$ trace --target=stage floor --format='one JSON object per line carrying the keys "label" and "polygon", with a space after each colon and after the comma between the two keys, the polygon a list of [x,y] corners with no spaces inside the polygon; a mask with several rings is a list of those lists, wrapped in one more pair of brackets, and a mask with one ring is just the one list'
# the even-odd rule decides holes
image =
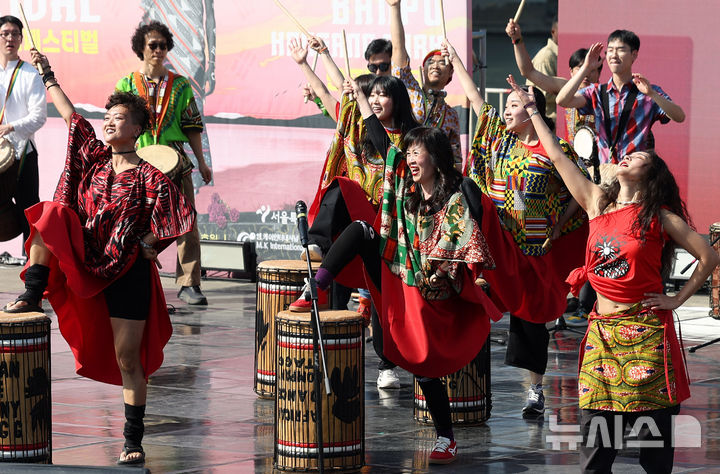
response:
{"label": "stage floor", "polygon": [[[255,284],[220,279],[203,282],[203,289],[211,304],[206,307],[189,307],[177,299],[173,279],[163,278],[167,300],[178,309],[172,316],[174,334],[166,349],[166,363],[150,378],[144,445],[147,455],[146,467],[155,473],[232,473],[272,471],[273,463],[273,401],[259,399],[253,391],[255,302]],[[402,371],[402,389],[382,392],[376,388],[377,359],[370,344],[366,344],[365,411],[365,472],[426,472],[432,469],[447,472],[578,472],[578,452],[562,442],[554,450],[551,437],[562,435],[554,421],[564,424],[577,423],[577,358],[580,336],[562,330],[551,339],[548,372],[545,380],[546,414],[539,420],[524,420],[520,415],[528,384],[526,372],[503,365],[505,347],[494,342],[491,347],[492,413],[487,423],[476,427],[455,427],[459,456],[452,466],[428,468],[427,457],[435,441],[432,427],[412,421],[412,378]],[[52,376],[53,460],[55,464],[113,466],[123,444],[122,431],[124,420],[120,388],[81,378],[74,373],[74,360],[52,314]],[[720,343],[686,356],[692,381],[692,398],[683,405],[681,414],[700,423],[701,437],[695,437],[691,422],[682,442],[691,446],[696,440],[700,447],[677,448],[675,456],[675,472],[717,472],[720,453]],[[695,295],[679,312],[687,347],[698,341],[720,337],[720,322],[707,317],[708,296]],[[0,267],[0,301],[8,301],[20,292],[19,267]],[[636,449],[621,451],[615,463],[614,472],[639,472]],[[502,337],[507,326],[507,318],[494,326],[492,335]]]}

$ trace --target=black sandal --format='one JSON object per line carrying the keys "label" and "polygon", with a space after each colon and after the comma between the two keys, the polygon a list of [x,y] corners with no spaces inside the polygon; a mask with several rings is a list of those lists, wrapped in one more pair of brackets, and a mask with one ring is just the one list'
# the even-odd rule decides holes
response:
{"label": "black sandal", "polygon": [[[23,298],[24,297],[20,296],[13,303],[9,303],[2,309],[6,313],[14,314],[23,313],[28,313],[35,312],[44,313],[44,310],[38,304]],[[22,301],[28,304],[18,307],[9,309],[8,305],[17,303]]]}
{"label": "black sandal", "polygon": [[[118,458],[117,463],[119,465],[128,465],[141,464],[145,462],[145,455],[144,451],[142,447],[129,447],[125,446],[121,454],[120,458]],[[129,460],[127,459],[128,455],[135,453],[140,453],[141,455],[135,459]]]}

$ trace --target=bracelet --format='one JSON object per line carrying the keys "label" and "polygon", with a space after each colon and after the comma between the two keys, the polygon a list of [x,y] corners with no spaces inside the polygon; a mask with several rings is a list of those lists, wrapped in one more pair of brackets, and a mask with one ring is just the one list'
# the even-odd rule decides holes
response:
{"label": "bracelet", "polygon": [[529,113],[529,118],[531,118],[535,115],[539,114],[539,112],[536,108],[535,111],[530,114]]}
{"label": "bracelet", "polygon": [[48,90],[53,87],[56,86],[60,87],[59,86],[59,83],[55,82],[56,83],[51,84],[48,86],[46,86],[46,90]]}
{"label": "bracelet", "polygon": [[516,45],[523,42],[523,38],[521,37],[516,40],[512,40],[512,44],[515,45]]}
{"label": "bracelet", "polygon": [[42,79],[44,85],[45,84],[51,79],[55,79],[55,75],[53,71],[51,70],[42,75]]}
{"label": "bracelet", "polygon": [[534,101],[532,101],[528,103],[523,105],[524,109],[525,108],[536,106],[536,102]]}
{"label": "bracelet", "polygon": [[143,240],[141,238],[139,241],[141,247],[142,247],[145,249],[153,249],[154,247]]}
{"label": "bracelet", "polygon": [[323,53],[328,52],[329,48],[326,46],[322,48],[318,50],[317,49],[317,54],[325,54]]}

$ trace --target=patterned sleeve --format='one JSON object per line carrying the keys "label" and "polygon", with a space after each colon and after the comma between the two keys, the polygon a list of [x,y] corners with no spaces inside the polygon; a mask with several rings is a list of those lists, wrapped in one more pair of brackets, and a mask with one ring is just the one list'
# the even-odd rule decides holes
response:
{"label": "patterned sleeve", "polygon": [[410,98],[414,116],[418,123],[423,124],[425,121],[425,116],[426,112],[425,107],[424,95],[421,87],[413,75],[409,63],[403,67],[393,65],[392,70],[392,75],[402,81],[406,87]]}
{"label": "patterned sleeve", "polygon": [[163,250],[168,246],[178,237],[192,230],[195,221],[196,213],[192,206],[188,203],[177,187],[163,174],[148,165],[147,175],[149,175],[146,199],[153,204],[150,217],[150,230],[160,241],[157,246],[159,252]]}
{"label": "patterned sleeve", "polygon": [[83,116],[73,112],[70,124],[65,166],[60,177],[53,199],[72,209],[77,210],[77,191],[82,178],[89,168],[98,161],[108,155],[108,149],[101,141],[97,139],[93,127]]}
{"label": "patterned sleeve", "polygon": [[[586,105],[578,109],[577,110],[580,115],[594,115],[594,104],[595,102],[594,97],[599,95],[600,90],[597,84],[592,84],[585,88],[584,88],[579,91],[580,94],[585,97],[586,101]],[[599,97],[596,100],[599,101]]]}
{"label": "patterned sleeve", "polygon": [[[670,120],[665,111],[653,100],[653,121],[658,120],[663,124],[667,124]],[[652,88],[659,94],[667,100],[672,101],[672,100],[664,91],[661,87],[656,85],[652,85]]]}
{"label": "patterned sleeve", "polygon": [[493,143],[505,133],[505,126],[497,112],[497,110],[487,103],[485,103],[478,118],[478,122],[475,134],[465,167],[465,175],[473,179],[478,185],[483,186],[484,181],[487,169],[491,168],[492,151]]}
{"label": "patterned sleeve", "polygon": [[181,105],[183,105],[180,120],[180,125],[183,132],[193,131],[202,132],[203,130],[203,125],[202,116],[197,105],[192,89],[187,79],[176,76],[175,81],[183,80],[183,82],[179,100]]}

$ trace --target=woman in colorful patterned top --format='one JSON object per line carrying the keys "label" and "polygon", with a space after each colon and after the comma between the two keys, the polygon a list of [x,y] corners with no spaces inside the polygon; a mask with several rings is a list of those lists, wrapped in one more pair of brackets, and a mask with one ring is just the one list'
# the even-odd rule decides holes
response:
{"label": "woman in colorful patterned top", "polygon": [[[581,264],[585,238],[584,216],[572,199],[539,140],[533,124],[514,93],[509,94],[503,115],[505,124],[494,108],[485,102],[451,45],[446,42],[443,53],[451,58],[457,75],[478,116],[478,125],[464,171],[490,199],[483,200],[500,219],[483,219],[483,230],[493,254],[499,263],[497,269],[484,275],[490,285],[492,297],[510,314],[510,330],[505,363],[530,371],[530,386],[523,414],[536,416],[544,412],[543,376],[547,365],[549,334],[545,324],[562,316],[569,288],[564,280],[571,270]],[[564,141],[556,139],[570,160],[581,166],[572,148]],[[538,113],[546,122],[544,96],[539,91],[535,96]]]}
{"label": "woman in colorful patterned top", "polygon": [[[621,422],[620,433],[626,424],[634,425],[639,416],[649,417],[652,421],[639,431],[638,439],[657,447],[640,447],[640,464],[648,472],[671,472],[673,463],[672,416],[679,412],[680,403],[690,396],[683,355],[674,328],[672,312],[700,288],[720,259],[704,238],[692,230],[675,180],[664,161],[653,151],[636,152],[624,157],[618,166],[617,181],[609,188],[602,188],[586,180],[565,154],[543,122],[534,116],[535,106],[532,95],[518,88],[510,76],[509,82],[532,118],[541,141],[572,194],[591,220],[584,267],[574,272],[569,279],[575,291],[588,279],[597,293],[596,310],[590,314],[590,323],[581,348],[580,360],[579,393],[584,441],[581,450],[582,469],[588,472],[610,472],[618,447],[601,433],[616,433],[615,423]],[[700,261],[682,290],[672,297],[663,293],[663,277],[668,277],[676,245],[684,248]],[[589,437],[596,441],[588,446]]]}
{"label": "woman in colorful patterned top", "polygon": [[61,332],[73,350],[78,374],[103,382],[122,385],[125,405],[125,447],[117,463],[123,464],[143,462],[145,456],[141,446],[147,389],[147,377],[160,367],[163,357],[162,350],[170,337],[172,330],[155,262],[160,251],[193,227],[195,212],[165,175],[138,157],[135,151],[135,141],[149,124],[149,112],[144,99],[128,93],[114,93],[108,100],[102,133],[109,147],[96,138],[93,128],[75,109],[58,84],[45,57],[32,49],[33,65],[42,64],[45,73],[43,79],[57,109],[70,129],[65,167],[51,202],[42,202],[25,211],[32,230],[25,247],[29,258],[24,275],[26,291],[4,310],[10,312],[42,311],[40,304],[45,292],[57,315]]}
{"label": "woman in colorful patterned top", "polygon": [[316,276],[319,288],[326,288],[355,257],[361,256],[376,307],[381,308],[385,356],[417,376],[437,431],[437,442],[430,456],[430,463],[448,463],[455,459],[457,448],[454,440],[447,390],[439,378],[461,369],[475,357],[487,339],[490,318],[498,319],[501,314],[475,281],[482,270],[495,267],[480,229],[480,209],[476,205],[477,188],[454,168],[453,151],[448,137],[437,128],[417,127],[405,136],[406,154],[394,146],[361,90],[355,86],[354,91],[369,136],[385,161],[381,218],[378,232],[365,220],[351,223],[329,249]]}

